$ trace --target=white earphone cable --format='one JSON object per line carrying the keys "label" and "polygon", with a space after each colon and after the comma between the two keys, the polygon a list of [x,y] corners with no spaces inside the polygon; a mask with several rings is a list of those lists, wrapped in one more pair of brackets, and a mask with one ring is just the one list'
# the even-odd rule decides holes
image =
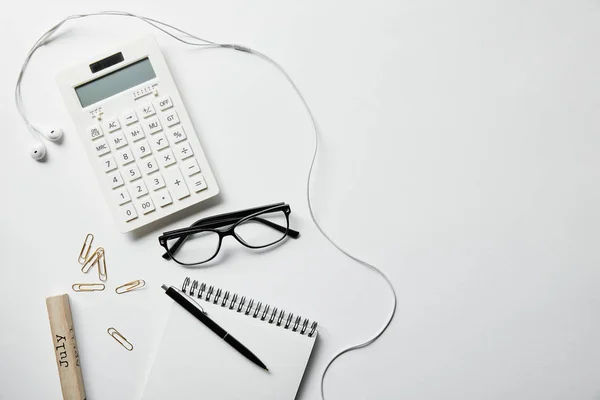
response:
{"label": "white earphone cable", "polygon": [[[57,24],[41,36],[28,53],[19,74],[15,89],[15,103],[21,116],[31,133],[35,136],[34,132],[39,133],[35,127],[30,123],[23,109],[21,93],[21,84],[24,73],[29,62],[36,50],[40,47],[67,21],[92,16],[119,16],[136,18],[150,25],[182,43],[203,48],[228,48],[252,54],[257,56],[272,64],[286,79],[300,99],[311,121],[315,140],[315,145],[308,172],[306,188],[306,196],[310,215],[313,222],[319,231],[327,241],[347,257],[372,270],[382,277],[390,288],[393,298],[393,305],[385,324],[371,337],[363,342],[343,349],[336,353],[326,366],[321,376],[320,388],[322,400],[325,400],[324,387],[324,381],[329,368],[339,357],[348,352],[369,346],[383,334],[392,322],[397,308],[397,296],[392,283],[385,273],[373,265],[353,255],[335,242],[322,228],[315,216],[311,199],[311,180],[319,146],[319,132],[316,120],[306,100],[294,82],[282,66],[266,55],[250,48],[234,44],[222,44],[206,40],[168,24],[157,20],[121,11],[105,11],[95,13],[71,15]],[[170,29],[202,43],[192,42],[182,38],[176,34],[168,31]]]}

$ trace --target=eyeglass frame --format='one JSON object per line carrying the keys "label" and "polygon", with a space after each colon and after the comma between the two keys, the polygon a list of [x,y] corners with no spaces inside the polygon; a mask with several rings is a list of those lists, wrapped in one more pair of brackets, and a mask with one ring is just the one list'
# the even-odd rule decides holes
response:
{"label": "eyeglass frame", "polygon": [[[252,208],[208,217],[198,220],[188,227],[165,232],[158,238],[159,244],[167,251],[161,256],[167,260],[172,260],[181,265],[188,266],[200,265],[208,262],[214,259],[218,254],[222,245],[223,237],[232,236],[241,244],[246,247],[253,249],[259,249],[268,247],[277,244],[289,236],[295,240],[300,236],[299,232],[289,227],[289,216],[291,212],[291,207],[287,204],[282,202],[265,206]],[[173,256],[181,247],[191,234],[199,233],[205,231],[216,232],[219,236],[219,242],[215,252],[211,257],[203,261],[192,263],[184,263],[178,260]],[[244,222],[253,218],[266,225],[283,233],[281,238],[269,244],[258,246],[253,246],[247,243],[239,236],[234,232],[235,228]],[[277,212],[282,210],[286,218],[286,228],[280,225],[267,220],[261,219],[259,220],[254,217],[271,212]],[[167,241],[174,238],[179,238],[169,249]],[[230,225],[228,229],[215,229]]]}

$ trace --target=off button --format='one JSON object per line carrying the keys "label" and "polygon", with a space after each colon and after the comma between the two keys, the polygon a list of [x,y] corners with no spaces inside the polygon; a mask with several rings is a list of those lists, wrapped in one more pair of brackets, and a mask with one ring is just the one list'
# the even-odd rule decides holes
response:
{"label": "off button", "polygon": [[162,97],[161,97],[156,100],[156,103],[161,111],[163,111],[172,107],[173,105],[170,96],[164,96]]}

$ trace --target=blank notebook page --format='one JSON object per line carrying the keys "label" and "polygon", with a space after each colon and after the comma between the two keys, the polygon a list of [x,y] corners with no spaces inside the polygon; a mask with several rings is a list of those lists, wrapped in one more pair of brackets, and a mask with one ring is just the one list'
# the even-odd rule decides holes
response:
{"label": "blank notebook page", "polygon": [[216,400],[293,400],[298,390],[316,339],[316,334],[310,337],[245,314],[204,301],[198,301],[211,318],[256,355],[268,367],[269,373],[248,360],[179,305],[174,303],[164,334],[147,381],[142,399],[147,400],[197,398]]}

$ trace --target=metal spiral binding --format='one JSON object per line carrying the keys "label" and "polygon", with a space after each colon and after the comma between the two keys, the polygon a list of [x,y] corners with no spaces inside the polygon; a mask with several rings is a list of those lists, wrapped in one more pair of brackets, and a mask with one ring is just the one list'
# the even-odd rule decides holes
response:
{"label": "metal spiral binding", "polygon": [[216,288],[212,285],[208,286],[204,283],[200,283],[196,280],[192,280],[188,277],[186,277],[181,287],[182,291],[189,295],[237,312],[253,318],[258,318],[262,321],[279,326],[285,329],[289,329],[302,335],[306,334],[307,336],[311,337],[315,334],[318,325],[316,321],[311,321],[307,318],[303,318],[294,314],[275,307],[271,309],[270,305],[259,301],[255,303],[255,299],[248,299],[244,296],[239,297],[237,293],[232,294],[228,291],[223,292],[222,288]]}

